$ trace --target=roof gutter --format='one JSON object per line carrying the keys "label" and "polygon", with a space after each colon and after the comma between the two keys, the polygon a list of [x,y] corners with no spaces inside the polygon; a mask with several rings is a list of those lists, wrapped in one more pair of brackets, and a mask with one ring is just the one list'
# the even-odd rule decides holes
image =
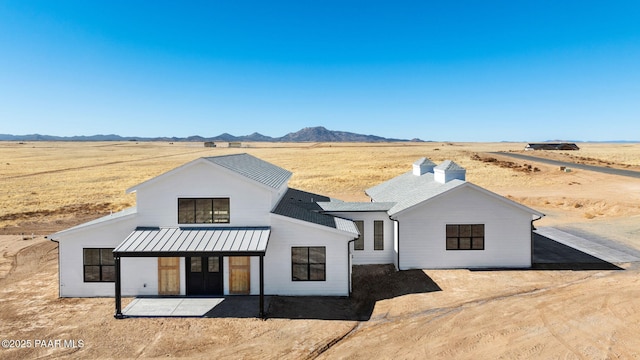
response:
{"label": "roof gutter", "polygon": [[[45,236],[45,239],[47,239],[57,244],[58,262],[60,263],[60,245],[59,241],[52,238],[50,238],[47,236]],[[61,278],[60,274],[61,268],[59,264],[58,265],[58,272],[57,270],[58,276],[58,296],[60,299],[61,295],[61,281],[60,283]]]}

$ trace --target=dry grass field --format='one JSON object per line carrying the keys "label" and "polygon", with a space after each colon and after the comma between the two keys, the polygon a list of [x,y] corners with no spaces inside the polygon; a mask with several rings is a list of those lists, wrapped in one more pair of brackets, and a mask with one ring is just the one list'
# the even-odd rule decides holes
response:
{"label": "dry grass field", "polygon": [[[175,356],[217,358],[411,358],[450,359],[505,358],[627,359],[640,358],[640,267],[637,263],[616,264],[625,270],[536,270],[508,271],[428,270],[424,271],[443,291],[405,295],[376,302],[370,321],[260,319],[198,319],[176,318],[114,320],[112,299],[58,299],[57,294],[57,245],[40,236],[134,205],[136,196],[123,190],[198,157],[247,152],[294,172],[289,186],[347,200],[366,200],[364,189],[409,170],[412,162],[424,155],[437,162],[450,158],[467,168],[467,180],[539,210],[548,215],[536,225],[563,225],[585,230],[640,250],[640,179],[576,170],[566,173],[552,166],[528,163],[485,153],[495,151],[522,151],[524,143],[494,143],[276,144],[256,143],[242,149],[204,148],[201,143],[5,143],[0,143],[0,189],[0,256],[0,339],[83,339],[83,348],[0,349],[0,358],[49,358],[65,356],[86,358],[155,357]],[[526,154],[631,169],[640,169],[640,144],[581,144],[580,152],[539,152]]]}

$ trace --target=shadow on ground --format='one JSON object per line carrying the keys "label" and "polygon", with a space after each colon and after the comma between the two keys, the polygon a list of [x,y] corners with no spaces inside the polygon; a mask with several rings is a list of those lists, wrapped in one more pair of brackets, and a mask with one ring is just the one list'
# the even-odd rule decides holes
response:
{"label": "shadow on ground", "polygon": [[393,265],[362,265],[353,267],[352,288],[352,297],[327,297],[323,296],[311,297],[277,296],[271,297],[266,317],[273,318],[300,319],[342,320],[367,321],[371,317],[376,301],[392,298],[408,294],[441,291],[440,287],[428,276],[421,270],[396,271]]}
{"label": "shadow on ground", "polygon": [[534,239],[533,269],[542,270],[624,270],[616,265],[568,246],[536,233],[533,233]]}
{"label": "shadow on ground", "polygon": [[[259,296],[248,296],[234,295],[232,296],[226,296],[223,301],[218,304],[206,313],[203,317],[210,318],[260,318],[259,305]],[[271,297],[265,296],[264,302],[265,309],[267,309],[271,300]]]}

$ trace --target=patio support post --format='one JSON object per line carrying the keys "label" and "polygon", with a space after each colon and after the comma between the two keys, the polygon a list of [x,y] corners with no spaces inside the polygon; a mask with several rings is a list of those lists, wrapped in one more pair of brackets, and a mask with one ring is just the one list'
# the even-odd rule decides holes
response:
{"label": "patio support post", "polygon": [[259,257],[260,271],[260,300],[259,298],[260,307],[259,316],[264,319],[265,318],[264,307],[264,255],[260,255]]}
{"label": "patio support post", "polygon": [[125,317],[122,313],[121,306],[121,273],[120,256],[114,256],[115,268],[115,313],[114,317],[117,319],[122,319]]}

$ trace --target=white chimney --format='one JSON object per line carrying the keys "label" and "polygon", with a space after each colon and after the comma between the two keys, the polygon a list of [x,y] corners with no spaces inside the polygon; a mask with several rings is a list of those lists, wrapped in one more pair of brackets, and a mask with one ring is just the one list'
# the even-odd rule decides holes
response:
{"label": "white chimney", "polygon": [[413,163],[413,175],[418,176],[420,176],[426,173],[428,173],[433,172],[433,168],[437,165],[425,157],[422,158]]}
{"label": "white chimney", "polygon": [[447,160],[434,168],[434,179],[435,181],[443,184],[452,180],[457,179],[465,181],[466,177],[466,169],[465,169],[451,160]]}

